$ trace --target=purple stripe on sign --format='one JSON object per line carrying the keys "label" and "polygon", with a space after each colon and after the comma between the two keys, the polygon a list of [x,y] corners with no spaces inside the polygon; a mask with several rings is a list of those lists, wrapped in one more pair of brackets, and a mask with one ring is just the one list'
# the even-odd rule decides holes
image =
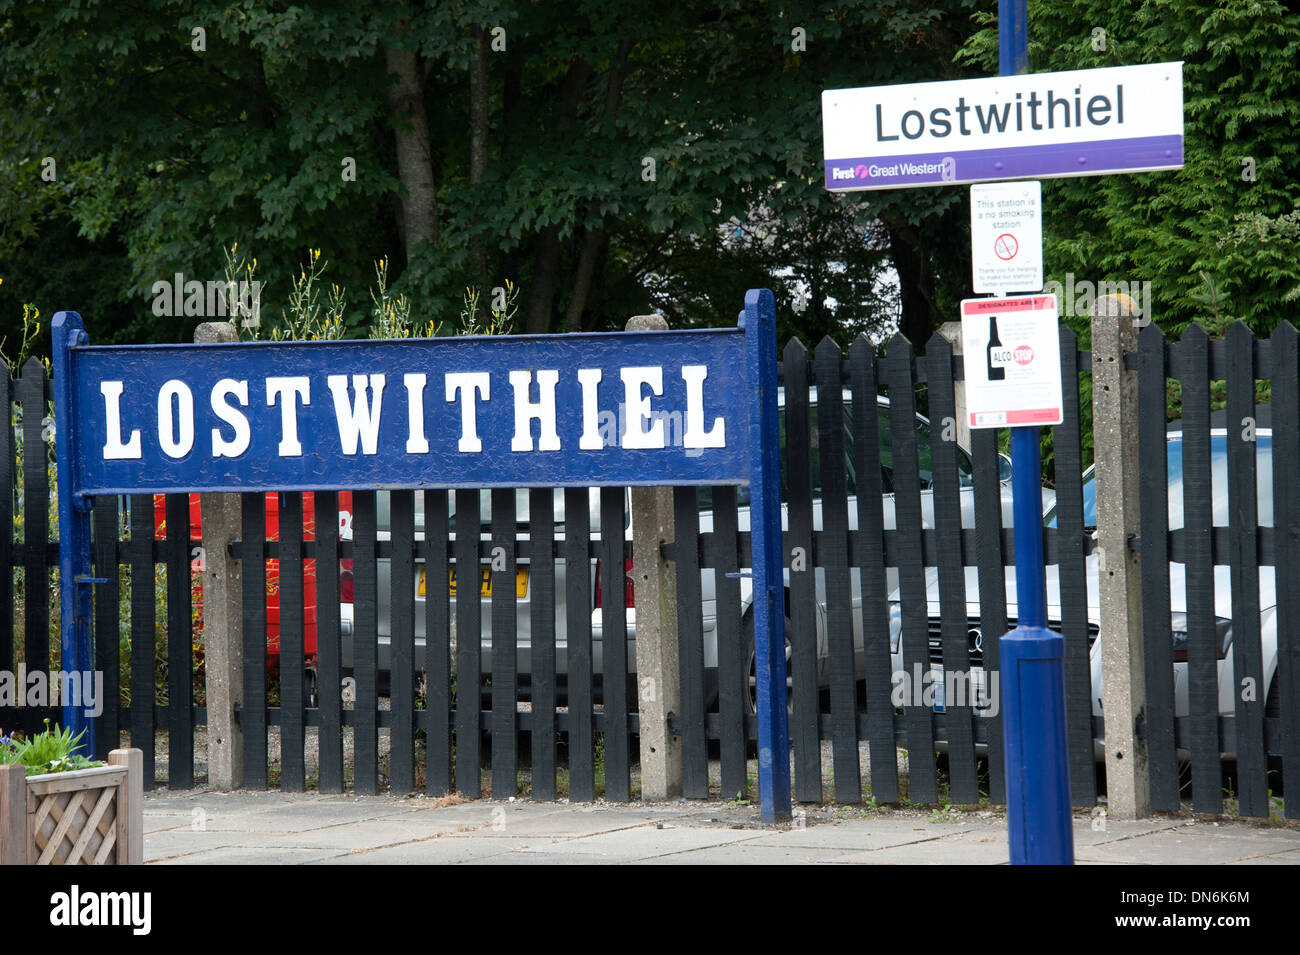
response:
{"label": "purple stripe on sign", "polygon": [[1183,162],[1183,137],[1178,135],[937,153],[920,153],[909,156],[869,157],[824,161],[825,187],[832,190],[854,190],[971,183],[1004,179],[1068,177],[1138,171],[1182,168]]}

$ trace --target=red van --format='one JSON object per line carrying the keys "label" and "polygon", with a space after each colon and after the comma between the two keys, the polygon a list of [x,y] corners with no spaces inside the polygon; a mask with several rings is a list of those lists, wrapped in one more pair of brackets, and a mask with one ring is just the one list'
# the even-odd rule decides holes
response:
{"label": "red van", "polygon": [[[278,673],[280,660],[280,620],[278,560],[267,560],[266,585],[267,668],[269,672]],[[317,651],[316,561],[306,559],[303,570],[304,598],[304,667],[312,673],[308,681],[314,685]],[[196,493],[189,495],[189,538],[195,548],[202,540],[200,496]],[[269,491],[266,495],[266,534],[268,540],[278,540],[278,521],[280,494]],[[197,552],[192,549],[192,593],[197,622],[201,627],[202,607],[201,562]],[[313,540],[315,531],[314,495],[310,492],[303,492],[303,540]],[[166,537],[166,512],[164,495],[154,495],[156,540]],[[341,516],[348,520],[351,510],[351,492],[340,492],[339,497]]]}

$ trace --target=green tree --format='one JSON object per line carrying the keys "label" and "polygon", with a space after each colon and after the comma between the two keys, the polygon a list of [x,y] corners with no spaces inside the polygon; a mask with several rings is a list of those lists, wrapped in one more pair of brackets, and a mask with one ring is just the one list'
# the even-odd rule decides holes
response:
{"label": "green tree", "polygon": [[[1151,316],[1167,333],[1177,334],[1194,320],[1216,334],[1238,319],[1265,335],[1282,319],[1295,320],[1300,311],[1300,147],[1295,135],[1300,122],[1300,9],[1277,0],[1185,0],[1175,3],[1150,0],[1122,7],[1096,0],[1076,0],[1068,4],[1030,1],[1030,69],[1037,72],[1180,60],[1184,62],[1185,165],[1182,171],[1055,180],[1044,183],[1045,277],[1065,282],[1067,273],[1092,281],[1150,281],[1153,301]],[[990,69],[997,65],[996,22],[981,14],[985,27],[968,42],[961,59]],[[1087,318],[1065,315],[1087,342]]]}
{"label": "green tree", "polygon": [[[419,321],[455,316],[469,286],[484,295],[511,277],[520,287],[520,325],[527,331],[618,328],[627,316],[658,304],[682,324],[730,322],[746,286],[773,285],[781,292],[787,330],[841,338],[897,320],[912,339],[922,342],[965,292],[964,205],[954,189],[829,196],[821,185],[820,92],[826,88],[949,78],[969,69],[952,58],[971,33],[974,1],[856,4],[799,0],[778,8],[752,0],[675,7],[648,18],[640,7],[584,0],[563,4],[470,0],[432,5],[322,2],[308,8],[251,0],[236,4],[145,0],[130,6],[0,2],[0,276],[0,309],[9,320],[22,300],[81,310],[94,341],[183,340],[200,318],[158,318],[151,309],[153,283],[174,277],[220,279],[223,248],[236,242],[259,260],[268,312],[286,303],[296,266],[316,247],[331,261],[331,281],[364,286],[375,258],[391,256],[395,291],[410,295]],[[892,263],[902,279],[896,292],[883,282]],[[42,178],[46,156],[58,173]]]}

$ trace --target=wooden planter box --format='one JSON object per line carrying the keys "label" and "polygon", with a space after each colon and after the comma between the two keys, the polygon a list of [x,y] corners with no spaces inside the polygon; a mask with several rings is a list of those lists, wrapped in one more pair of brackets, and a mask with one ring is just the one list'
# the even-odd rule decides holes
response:
{"label": "wooden planter box", "polygon": [[108,756],[108,766],[27,777],[21,765],[0,765],[0,864],[103,865],[141,864],[143,855],[143,758],[140,749],[114,749]]}

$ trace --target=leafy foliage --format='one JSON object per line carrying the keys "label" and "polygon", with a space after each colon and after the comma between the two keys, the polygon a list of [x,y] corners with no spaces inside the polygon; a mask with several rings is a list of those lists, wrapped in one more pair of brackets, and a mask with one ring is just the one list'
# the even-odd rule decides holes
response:
{"label": "leafy foliage", "polygon": [[48,718],[45,722],[46,729],[29,740],[22,740],[20,733],[9,736],[0,735],[0,764],[15,764],[25,766],[25,776],[71,771],[104,765],[73,751],[78,747],[84,732],[76,737],[72,737],[70,728],[50,729]]}
{"label": "leafy foliage", "polygon": [[[877,331],[901,319],[914,340],[923,340],[965,290],[963,202],[951,189],[832,197],[820,183],[820,92],[827,88],[956,76],[952,56],[969,33],[975,0],[952,0],[927,7],[895,2],[866,5],[800,0],[778,9],[748,0],[678,6],[648,19],[639,7],[584,0],[566,4],[478,0],[432,5],[324,2],[305,8],[248,0],[237,4],[148,0],[130,6],[0,1],[0,115],[7,133],[0,146],[0,315],[27,301],[82,311],[93,341],[187,340],[196,318],[157,318],[146,305],[151,284],[177,274],[205,281],[223,274],[222,239],[256,251],[271,282],[264,306],[273,314],[289,305],[297,263],[319,248],[340,287],[364,283],[376,258],[390,258],[394,295],[407,295],[417,325],[454,319],[467,286],[486,294],[511,277],[520,287],[519,330],[606,329],[656,305],[684,326],[732,321],[746,287],[770,284],[781,294],[784,333],[849,340],[857,330]],[[403,207],[418,183],[399,159],[400,137],[412,123],[392,102],[394,55],[415,55],[419,106],[430,130],[421,165],[434,184],[435,228],[422,242],[405,242]],[[898,289],[886,280],[903,247],[910,263]],[[52,181],[43,178],[48,157],[58,169]],[[364,333],[345,318],[344,333]]]}
{"label": "leafy foliage", "polygon": [[[1151,316],[1168,334],[1178,334],[1191,322],[1201,323],[1214,336],[1238,319],[1265,335],[1284,319],[1297,317],[1300,283],[1300,146],[1293,132],[1300,123],[1300,9],[1278,0],[1186,0],[1119,6],[1094,0],[1053,3],[1030,0],[1030,67],[1034,72],[1184,60],[1185,168],[1177,172],[1053,180],[1043,184],[1046,278],[1065,282],[1067,272],[1094,281],[1150,281],[1154,302]],[[996,22],[984,14],[984,27],[962,50],[962,61],[996,69]],[[1089,339],[1088,319],[1069,316],[1085,344]],[[1104,35],[1104,50],[1095,39]]]}

